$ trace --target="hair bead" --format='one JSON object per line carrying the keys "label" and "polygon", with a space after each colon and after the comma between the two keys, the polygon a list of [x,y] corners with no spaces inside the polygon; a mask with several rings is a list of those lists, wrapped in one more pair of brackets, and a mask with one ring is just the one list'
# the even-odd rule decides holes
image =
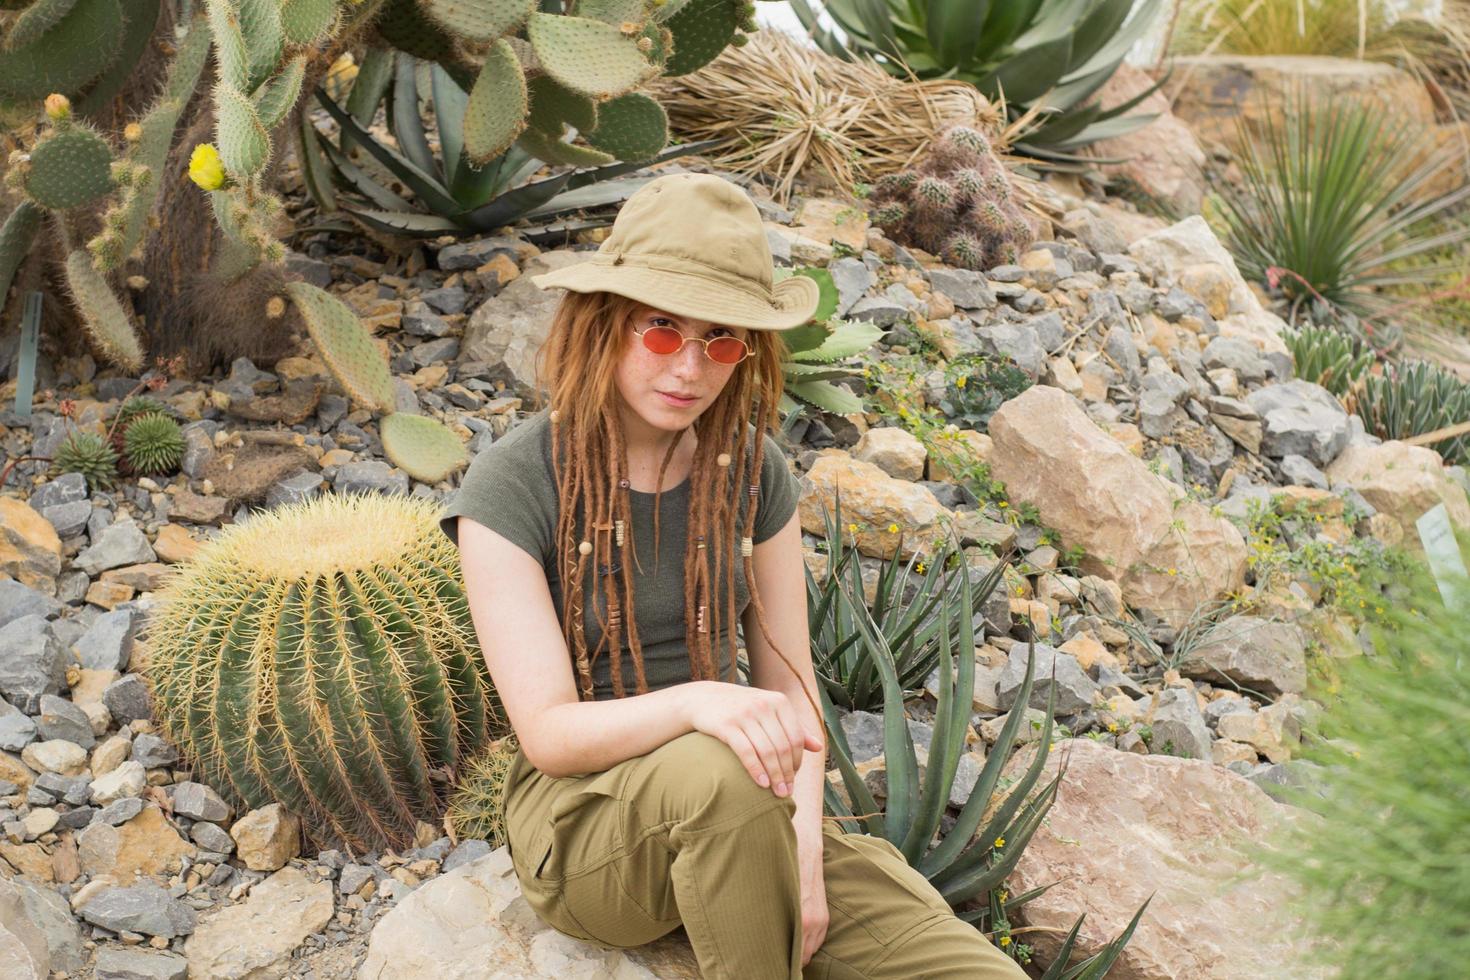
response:
{"label": "hair bead", "polygon": [[730,454],[726,452],[721,452],[716,459],[716,464],[722,468],[730,466],[731,458]]}
{"label": "hair bead", "polygon": [[549,418],[552,423],[560,422],[560,413],[559,409],[553,409],[549,414]]}
{"label": "hair bead", "polygon": [[753,539],[750,537],[741,537],[740,546],[742,556],[751,556],[753,553]]}
{"label": "hair bead", "polygon": [[593,549],[593,547],[590,541],[583,540],[578,546],[579,555],[580,554],[584,556],[590,554]]}
{"label": "hair bead", "polygon": [[618,481],[618,485],[620,489],[630,489],[631,484],[629,478],[622,478]]}
{"label": "hair bead", "polygon": [[620,519],[615,521],[615,540],[618,547],[623,547],[625,542],[625,522]]}

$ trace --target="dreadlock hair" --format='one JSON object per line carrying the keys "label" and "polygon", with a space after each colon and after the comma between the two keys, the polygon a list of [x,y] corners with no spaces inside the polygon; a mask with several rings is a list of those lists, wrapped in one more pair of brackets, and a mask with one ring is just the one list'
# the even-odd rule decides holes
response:
{"label": "dreadlock hair", "polygon": [[[568,292],[560,303],[538,357],[538,394],[548,392],[553,422],[553,460],[559,507],[554,548],[563,591],[562,630],[575,670],[579,700],[593,700],[592,664],[606,652],[611,656],[610,672],[615,698],[628,696],[622,657],[622,633],[626,630],[635,694],[648,691],[634,616],[623,614],[635,604],[632,563],[613,561],[613,550],[631,524],[625,444],[614,372],[632,333],[626,328],[643,303],[608,292]],[[713,403],[693,423],[698,443],[693,461],[684,575],[685,636],[693,680],[718,679],[713,640],[729,622],[729,681],[735,681],[735,594],[733,569],[721,571],[739,555],[756,618],[767,642],[797,678],[801,675],[773,642],[755,580],[751,557],[737,539],[734,528],[740,492],[749,495],[741,538],[752,538],[766,430],[776,430],[775,408],[781,396],[784,341],[776,331],[748,330],[746,341],[754,353],[736,368]],[[585,576],[589,561],[598,571],[596,586],[605,603],[594,602],[594,614],[603,634],[596,649],[589,655],[583,633]],[[658,486],[679,442],[675,437],[659,466]],[[723,604],[712,596],[710,557],[714,581],[727,583]],[[654,554],[658,554],[659,490],[654,502]],[[802,685],[819,725],[824,715]],[[753,439],[745,432],[756,412]]]}

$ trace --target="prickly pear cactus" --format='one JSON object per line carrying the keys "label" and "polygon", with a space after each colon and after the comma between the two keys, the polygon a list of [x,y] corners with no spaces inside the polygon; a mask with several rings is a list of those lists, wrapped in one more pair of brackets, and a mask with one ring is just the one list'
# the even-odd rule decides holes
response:
{"label": "prickly pear cactus", "polygon": [[207,543],[158,595],[160,604],[142,638],[150,655],[143,669],[158,722],[200,776],[240,811],[276,802],[359,850],[409,845],[418,819],[439,823],[453,774],[509,730],[479,650],[460,578],[457,550],[437,526],[439,505],[426,499],[371,494],[327,495],[258,515]]}
{"label": "prickly pear cactus", "polygon": [[885,232],[899,242],[918,246],[951,264],[978,271],[1013,261],[1034,241],[1036,232],[1013,195],[1011,183],[984,135],[969,127],[955,126],[933,143],[926,158],[916,169],[895,172],[878,180],[869,199],[869,215]]}

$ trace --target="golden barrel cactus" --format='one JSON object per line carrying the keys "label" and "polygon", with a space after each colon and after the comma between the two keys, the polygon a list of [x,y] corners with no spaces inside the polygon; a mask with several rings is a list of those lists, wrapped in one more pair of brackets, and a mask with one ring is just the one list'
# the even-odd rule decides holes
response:
{"label": "golden barrel cactus", "polygon": [[457,769],[509,730],[478,647],[459,571],[458,552],[437,526],[438,504],[429,500],[374,494],[320,497],[256,515],[205,545],[162,589],[144,639],[151,654],[143,671],[162,730],[195,768],[195,774],[240,811],[277,802],[299,815],[311,832],[334,833],[356,849],[410,846],[418,819],[438,825]]}

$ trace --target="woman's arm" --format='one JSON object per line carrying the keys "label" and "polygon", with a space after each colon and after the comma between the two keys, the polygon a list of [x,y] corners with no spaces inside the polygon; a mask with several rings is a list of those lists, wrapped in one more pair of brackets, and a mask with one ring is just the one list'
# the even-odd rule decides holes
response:
{"label": "woman's arm", "polygon": [[463,516],[457,519],[462,569],[472,616],[485,660],[505,711],[529,762],[548,776],[566,776],[603,771],[624,760],[650,752],[674,738],[694,730],[688,708],[693,683],[617,700],[578,702],[570,657],[558,620],[543,568],[529,553],[483,525]]}

